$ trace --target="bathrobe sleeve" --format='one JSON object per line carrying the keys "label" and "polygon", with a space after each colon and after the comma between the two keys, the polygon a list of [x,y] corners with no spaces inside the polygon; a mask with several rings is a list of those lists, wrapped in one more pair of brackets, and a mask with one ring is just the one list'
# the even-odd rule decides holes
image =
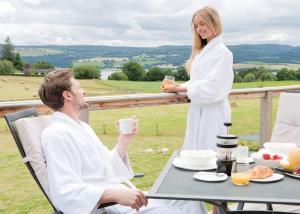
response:
{"label": "bathrobe sleeve", "polygon": [[115,175],[123,182],[128,181],[134,177],[134,175],[128,156],[127,152],[126,155],[124,159],[121,159],[116,147],[110,152],[111,162]]}
{"label": "bathrobe sleeve", "polygon": [[81,165],[80,156],[68,133],[58,131],[54,132],[53,131],[44,132],[42,136],[42,144],[45,155],[47,161],[47,165],[49,184],[50,197],[58,209],[67,214],[70,213],[74,213],[89,214],[96,207],[106,187],[96,186],[88,183],[84,183],[80,178],[80,169]]}
{"label": "bathrobe sleeve", "polygon": [[208,68],[208,75],[205,76],[205,78],[192,82],[188,82],[187,87],[187,94],[190,100],[199,104],[207,104],[217,102],[227,98],[230,92],[232,87],[233,77],[233,68],[232,70],[233,60],[232,53],[224,50],[220,53],[216,53],[216,54],[212,59],[207,59],[207,63],[209,63]]}
{"label": "bathrobe sleeve", "polygon": [[96,134],[91,128],[91,127],[84,123],[85,127],[95,139],[95,140],[99,141],[98,147],[99,145],[99,150],[104,150],[106,154],[108,154],[110,158],[110,162],[113,170],[116,177],[120,179],[121,182],[127,181],[133,178],[134,175],[133,172],[129,159],[128,155],[126,152],[126,156],[123,161],[120,157],[116,147],[113,150],[109,151],[109,149],[104,145],[103,145],[101,141]]}

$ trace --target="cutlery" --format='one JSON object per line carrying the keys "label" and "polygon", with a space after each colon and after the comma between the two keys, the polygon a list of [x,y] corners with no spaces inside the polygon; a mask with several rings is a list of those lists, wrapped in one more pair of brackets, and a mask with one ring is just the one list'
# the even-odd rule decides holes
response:
{"label": "cutlery", "polygon": [[197,173],[201,174],[210,175],[215,175],[219,177],[221,177],[225,175],[225,173],[210,172],[206,172],[202,171]]}

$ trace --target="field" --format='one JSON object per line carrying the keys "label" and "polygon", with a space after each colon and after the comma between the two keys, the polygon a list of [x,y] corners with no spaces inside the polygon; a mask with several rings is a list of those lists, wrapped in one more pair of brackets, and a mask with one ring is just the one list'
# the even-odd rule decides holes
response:
{"label": "field", "polygon": [[[129,155],[135,172],[143,172],[145,177],[141,179],[134,179],[134,183],[140,188],[144,190],[148,190],[155,180],[173,151],[180,148],[183,142],[185,128],[186,122],[187,104],[113,110],[97,111],[90,112],[90,123],[104,144],[111,148],[116,144],[117,136],[115,122],[118,118],[127,117],[131,115],[137,115],[140,122],[140,133],[132,143],[129,149]],[[36,185],[23,164],[13,140],[3,119],[0,120],[0,213],[10,214],[13,213],[51,213],[51,208]],[[86,91],[88,96],[110,95],[134,93],[159,93],[160,82],[126,82],[91,80],[81,80],[81,85]],[[232,108],[233,126],[230,133],[241,135],[257,134],[259,131],[259,100],[233,100],[230,102],[235,102],[237,107]],[[36,92],[41,81],[41,77],[22,77],[0,76],[0,101],[14,100],[37,99]],[[242,84],[235,84],[233,88],[261,87],[266,86],[293,85],[299,85],[300,82],[258,82],[260,83]],[[257,149],[257,143],[253,142],[239,142],[250,144],[253,149]],[[170,149],[165,155],[160,152],[161,147]],[[274,99],[274,113],[275,115],[277,104],[277,99]],[[146,153],[145,149],[152,149],[153,153]]]}
{"label": "field", "polygon": [[33,57],[37,56],[54,55],[61,54],[64,52],[51,48],[34,48],[24,47],[22,48],[17,48],[16,51],[20,53],[20,55],[25,57],[28,56],[33,56]]}
{"label": "field", "polygon": [[285,68],[289,69],[296,70],[300,68],[300,64],[282,63],[270,64],[272,63],[265,63],[258,61],[248,61],[250,62],[238,63],[234,64],[234,69],[239,69],[252,68],[256,67],[257,68],[262,66],[268,69],[273,70],[279,70]]}

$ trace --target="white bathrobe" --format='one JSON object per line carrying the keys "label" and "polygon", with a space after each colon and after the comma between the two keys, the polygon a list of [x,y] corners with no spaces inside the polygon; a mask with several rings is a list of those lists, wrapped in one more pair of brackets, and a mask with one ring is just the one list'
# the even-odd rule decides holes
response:
{"label": "white bathrobe", "polygon": [[223,123],[231,121],[231,115],[228,97],[232,87],[233,79],[233,59],[232,54],[223,43],[221,36],[217,36],[204,47],[200,53],[196,55],[191,65],[190,80],[184,84],[187,88],[187,95],[191,101],[188,113],[186,133],[183,148],[186,149],[216,149],[216,135],[226,134],[226,129]]}
{"label": "white bathrobe", "polygon": [[[96,207],[105,189],[110,188],[129,188],[120,183],[128,182],[134,176],[127,155],[124,161],[120,157],[116,149],[110,151],[103,145],[94,132],[87,124],[82,122],[78,123],[70,117],[60,112],[54,112],[51,124],[42,132],[42,147],[46,158],[48,174],[50,197],[55,206],[66,214],[80,214],[97,213]],[[206,211],[201,203],[178,201],[150,200],[147,208],[142,208],[140,213],[159,213],[163,209],[168,213],[205,213]],[[107,208],[108,213],[135,213],[135,210],[121,205],[117,205]]]}

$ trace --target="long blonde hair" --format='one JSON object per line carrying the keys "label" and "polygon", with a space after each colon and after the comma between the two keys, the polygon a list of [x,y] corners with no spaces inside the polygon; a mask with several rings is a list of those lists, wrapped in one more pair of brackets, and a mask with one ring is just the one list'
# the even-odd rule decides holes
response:
{"label": "long blonde hair", "polygon": [[189,73],[190,73],[191,67],[192,62],[197,53],[199,53],[204,47],[207,43],[207,41],[202,39],[197,33],[195,27],[195,16],[199,16],[203,19],[205,24],[212,30],[214,37],[215,37],[221,34],[222,30],[222,26],[219,14],[218,13],[214,8],[210,7],[204,7],[195,12],[192,18],[191,24],[193,35],[193,39],[192,50],[191,55],[186,64],[186,68],[188,72]]}

